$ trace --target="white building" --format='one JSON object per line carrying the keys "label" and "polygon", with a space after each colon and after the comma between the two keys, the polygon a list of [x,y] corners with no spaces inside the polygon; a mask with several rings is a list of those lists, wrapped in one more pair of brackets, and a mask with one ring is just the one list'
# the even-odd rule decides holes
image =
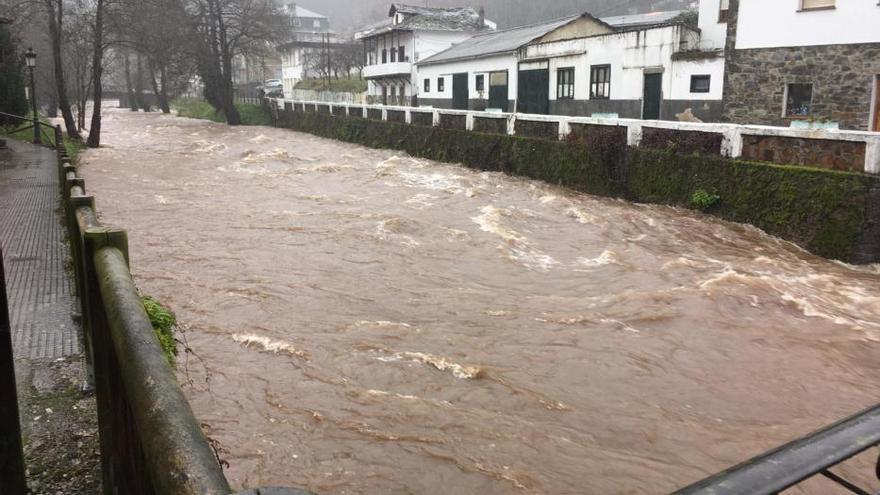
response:
{"label": "white building", "polygon": [[[754,0],[729,0],[729,37],[727,49],[728,63],[724,118],[730,122],[791,126],[821,124],[844,129],[880,131],[880,4],[874,0],[800,0],[778,1]],[[718,4],[720,0],[706,0],[707,4]]]}
{"label": "white building", "polygon": [[284,2],[281,8],[281,12],[290,28],[290,33],[288,41],[278,46],[277,50],[280,55],[281,75],[284,94],[291,95],[296,84],[301,80],[309,76],[308,71],[308,62],[311,54],[317,53],[324,49],[325,40],[331,43],[335,43],[335,34],[331,33],[328,18],[323,15],[304,8],[293,2]]}
{"label": "white building", "polygon": [[409,105],[418,94],[418,90],[413,83],[416,79],[414,64],[446,49],[453,45],[483,31],[495,29],[495,24],[485,19],[482,13],[470,8],[438,8],[418,7],[395,3],[391,6],[388,19],[361,30],[355,37],[363,42],[365,58],[364,76],[368,81],[368,102],[372,103]]}
{"label": "white building", "polygon": [[[418,64],[419,78],[424,86],[418,102],[438,107],[479,109],[490,108],[527,113],[571,115],[614,115],[625,118],[668,119],[693,119],[692,115],[704,121],[719,120],[721,110],[724,63],[721,52],[715,49],[701,50],[700,32],[694,24],[696,20],[676,11],[598,19],[587,14],[536,25],[476,36]],[[508,74],[506,87],[501,85],[503,71]]]}

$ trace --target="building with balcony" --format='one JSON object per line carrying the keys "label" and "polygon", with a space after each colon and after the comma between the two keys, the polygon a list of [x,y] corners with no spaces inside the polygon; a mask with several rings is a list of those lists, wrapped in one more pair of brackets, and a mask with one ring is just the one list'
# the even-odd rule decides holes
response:
{"label": "building with balcony", "polygon": [[367,102],[392,105],[412,105],[417,101],[419,94],[415,63],[438,53],[479,33],[493,30],[497,27],[493,22],[486,20],[482,12],[471,8],[433,8],[413,6],[395,3],[391,5],[388,18],[361,30],[355,36],[363,45],[365,67],[363,73],[368,82]]}

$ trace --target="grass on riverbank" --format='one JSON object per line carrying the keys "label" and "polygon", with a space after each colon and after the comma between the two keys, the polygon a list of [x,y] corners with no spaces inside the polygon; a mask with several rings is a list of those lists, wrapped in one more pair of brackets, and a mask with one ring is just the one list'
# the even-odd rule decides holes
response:
{"label": "grass on riverbank", "polygon": [[332,79],[328,88],[326,79],[306,79],[302,80],[296,84],[295,89],[321,91],[327,91],[361,93],[367,91],[367,80],[352,77],[350,78],[336,79]]}
{"label": "grass on riverbank", "polygon": [[[13,126],[0,126],[0,137],[12,139],[25,142],[33,142],[33,128],[28,128],[14,132],[25,123]],[[73,141],[65,136],[64,141],[65,148],[73,163],[75,163],[79,154],[86,146],[80,141]],[[51,124],[45,120],[41,121],[48,126],[43,128],[42,139],[43,144],[54,147],[55,145],[54,132],[51,128]]]}
{"label": "grass on riverbank", "polygon": [[[220,123],[225,123],[226,119],[223,113],[215,110],[207,101],[194,98],[181,98],[171,102],[172,109],[176,110],[179,116],[207,120]],[[237,103],[235,105],[239,112],[242,120],[242,125],[272,125],[271,117],[268,112],[259,105],[246,103]]]}

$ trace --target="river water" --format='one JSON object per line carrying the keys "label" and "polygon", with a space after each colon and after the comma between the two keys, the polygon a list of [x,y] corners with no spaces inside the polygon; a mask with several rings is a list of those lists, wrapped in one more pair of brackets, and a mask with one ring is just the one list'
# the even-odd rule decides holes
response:
{"label": "river water", "polygon": [[[231,482],[236,486],[299,485],[323,494],[490,494],[661,493],[673,490],[877,402],[880,393],[880,267],[854,267],[818,258],[756,229],[683,210],[581,195],[542,183],[413,158],[396,151],[369,149],[281,129],[227,126],[176,117],[109,110],[102,129],[106,147],[85,153],[82,170],[104,222],[129,228],[133,273],[142,292],[158,297],[179,314],[192,353],[179,357],[178,373],[197,416],[221,447]],[[869,459],[841,471],[869,479]],[[828,485],[818,481],[796,491],[833,493]]]}

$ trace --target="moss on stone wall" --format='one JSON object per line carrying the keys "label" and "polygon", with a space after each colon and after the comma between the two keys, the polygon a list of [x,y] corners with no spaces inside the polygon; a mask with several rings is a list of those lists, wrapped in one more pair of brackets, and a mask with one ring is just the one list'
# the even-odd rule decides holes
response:
{"label": "moss on stone wall", "polygon": [[566,142],[420,126],[334,117],[312,113],[281,111],[277,125],[326,137],[373,147],[404,150],[413,156],[447,162],[457,162],[473,168],[525,176],[596,195],[622,197],[635,201],[689,207],[694,193],[703,190],[719,197],[707,212],[732,221],[750,223],[770,233],[795,242],[819,255],[846,261],[871,262],[880,259],[877,252],[865,253],[859,249],[865,238],[876,237],[879,222],[869,217],[868,199],[872,188],[880,188],[880,179],[867,175],[801,167],[783,166],[724,159],[720,157],[694,154],[686,155],[660,150],[625,148],[616,153],[572,142]]}

